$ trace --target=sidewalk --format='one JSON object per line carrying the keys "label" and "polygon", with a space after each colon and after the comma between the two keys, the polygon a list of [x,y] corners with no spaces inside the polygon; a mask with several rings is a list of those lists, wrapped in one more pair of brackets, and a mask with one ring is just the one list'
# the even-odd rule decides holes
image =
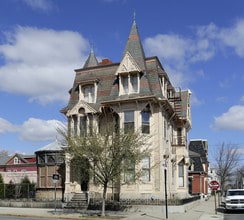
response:
{"label": "sidewalk", "polygon": [[[184,214],[180,209],[178,213],[177,214],[177,208],[174,213],[168,213],[168,220],[209,220],[213,219],[218,220],[222,220],[223,218],[223,213],[218,211],[216,215],[215,210],[215,203],[214,198],[212,195],[206,202],[204,199],[199,201],[194,202],[191,207],[187,208],[186,206]],[[126,217],[126,220],[133,220],[137,219],[148,220],[156,220],[154,219],[162,220],[166,220],[165,207],[162,207],[161,212],[159,209],[156,213],[155,210],[143,212],[143,211],[136,213],[131,214]]]}
{"label": "sidewalk", "polygon": [[[97,212],[92,213],[95,215],[90,215],[79,213],[65,212],[61,209],[53,210],[55,209],[24,208],[0,207],[0,215],[24,216],[41,217],[52,219],[54,218],[59,219],[81,219],[85,220],[94,219],[92,220],[98,219],[102,219],[99,217],[95,217],[97,216]],[[168,220],[209,220],[213,219],[218,220],[223,220],[223,213],[217,212],[219,213],[215,214],[215,206],[214,197],[211,197],[208,201],[203,200],[195,202],[190,209],[186,208],[185,213],[168,213]],[[109,220],[114,219],[119,220],[135,220],[139,219],[144,220],[156,220],[154,219],[162,220],[166,220],[165,207],[157,207],[147,208],[146,206],[143,208],[139,208],[133,211],[127,212],[112,212],[108,211],[107,214],[108,216],[106,218],[102,218],[104,220]],[[179,207],[179,212],[183,211]],[[177,212],[177,209],[174,211]]]}

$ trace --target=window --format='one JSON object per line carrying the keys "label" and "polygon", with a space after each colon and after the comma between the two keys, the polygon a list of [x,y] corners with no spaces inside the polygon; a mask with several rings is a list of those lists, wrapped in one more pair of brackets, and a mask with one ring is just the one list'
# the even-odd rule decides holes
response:
{"label": "window", "polygon": [[148,156],[149,157],[144,157],[142,160],[142,181],[145,182],[149,182],[150,180],[150,157]]}
{"label": "window", "polygon": [[131,77],[131,80],[132,92],[137,93],[138,91],[138,76],[136,75],[131,75],[130,79]]}
{"label": "window", "polygon": [[183,163],[179,163],[178,166],[179,180],[179,187],[184,187],[184,167]]}
{"label": "window", "polygon": [[95,90],[94,85],[91,85],[83,87],[84,101],[88,102],[89,103],[94,103],[95,101]]}
{"label": "window", "polygon": [[127,164],[126,169],[124,175],[124,182],[129,183],[131,183],[135,181],[135,164],[130,161],[126,161],[125,163]]}
{"label": "window", "polygon": [[55,159],[55,155],[47,155],[47,163],[51,164],[55,164],[56,163]]}
{"label": "window", "polygon": [[177,143],[178,145],[182,145],[183,144],[182,135],[182,129],[181,128],[177,128]]}
{"label": "window", "polygon": [[93,115],[92,114],[88,114],[89,124],[89,133],[92,134],[93,132]]}
{"label": "window", "polygon": [[45,155],[38,155],[38,164],[45,164]]}
{"label": "window", "polygon": [[168,138],[167,137],[167,122],[163,114],[163,127],[164,139]]}
{"label": "window", "polygon": [[81,116],[80,119],[80,136],[83,137],[87,134],[87,116]]}
{"label": "window", "polygon": [[14,157],[14,164],[19,164],[19,160],[18,157]]}
{"label": "window", "polygon": [[128,86],[128,75],[122,77],[122,82],[123,90],[124,94],[128,94],[129,91]]}
{"label": "window", "polygon": [[134,93],[138,93],[139,89],[139,78],[138,74],[129,74],[127,75],[121,75],[120,80],[121,78],[121,94],[127,94]]}
{"label": "window", "polygon": [[150,132],[150,110],[148,106],[146,109],[145,109],[141,112],[142,122],[142,133],[149,134]]}
{"label": "window", "polygon": [[131,130],[134,131],[134,111],[125,111],[124,114],[124,132],[127,132]]}
{"label": "window", "polygon": [[74,134],[77,135],[77,126],[78,122],[77,117],[78,116],[74,115],[71,117],[73,118],[74,128]]}
{"label": "window", "polygon": [[174,185],[175,179],[175,170],[173,169],[175,169],[173,165],[172,166],[172,170],[171,168],[172,174],[171,172],[172,180],[172,185]]}

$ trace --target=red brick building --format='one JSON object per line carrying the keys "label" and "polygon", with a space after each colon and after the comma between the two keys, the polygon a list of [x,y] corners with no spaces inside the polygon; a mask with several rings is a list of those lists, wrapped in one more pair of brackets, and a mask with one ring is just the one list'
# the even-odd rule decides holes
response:
{"label": "red brick building", "polygon": [[36,156],[34,155],[25,155],[17,153],[7,158],[6,159],[1,165],[0,163],[0,172],[3,177],[4,181],[4,183],[10,183],[8,182],[16,183],[20,183],[23,178],[27,176],[31,182],[36,183],[37,181],[37,175]]}
{"label": "red brick building", "polygon": [[191,194],[208,194],[208,168],[209,164],[208,159],[208,145],[207,140],[191,140],[189,146],[189,154],[192,164],[189,168],[188,174],[189,180],[189,190]]}

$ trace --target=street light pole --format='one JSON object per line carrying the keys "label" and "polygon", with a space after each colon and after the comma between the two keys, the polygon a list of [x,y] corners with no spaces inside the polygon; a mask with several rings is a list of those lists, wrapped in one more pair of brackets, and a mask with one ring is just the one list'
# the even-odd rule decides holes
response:
{"label": "street light pole", "polygon": [[164,183],[165,189],[165,207],[166,219],[168,219],[168,209],[167,194],[167,163],[165,159],[164,168],[164,181],[165,185]]}

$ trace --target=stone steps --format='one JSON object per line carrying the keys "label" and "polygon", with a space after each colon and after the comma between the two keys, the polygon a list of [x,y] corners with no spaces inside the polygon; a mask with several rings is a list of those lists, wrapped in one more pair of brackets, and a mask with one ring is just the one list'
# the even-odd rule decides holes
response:
{"label": "stone steps", "polygon": [[88,206],[88,202],[87,195],[86,193],[75,193],[71,200],[68,202],[64,208],[68,209],[72,209],[87,210]]}

